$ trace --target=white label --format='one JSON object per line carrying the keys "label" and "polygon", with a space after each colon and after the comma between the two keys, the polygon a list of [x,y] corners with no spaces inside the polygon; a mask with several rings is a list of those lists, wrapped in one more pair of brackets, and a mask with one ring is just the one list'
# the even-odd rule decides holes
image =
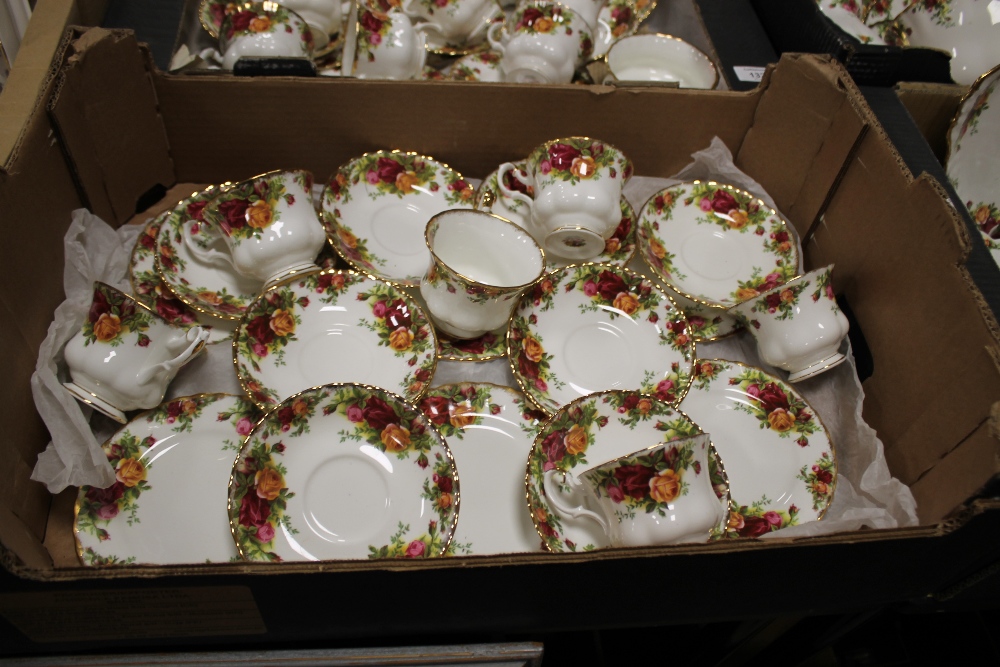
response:
{"label": "white label", "polygon": [[745,82],[760,82],[762,79],[765,71],[765,67],[738,66],[734,66],[733,69],[738,79]]}

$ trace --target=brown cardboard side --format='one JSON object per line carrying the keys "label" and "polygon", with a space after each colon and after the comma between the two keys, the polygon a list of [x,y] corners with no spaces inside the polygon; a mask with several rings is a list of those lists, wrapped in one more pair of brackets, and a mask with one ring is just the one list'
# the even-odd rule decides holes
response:
{"label": "brown cardboard side", "polygon": [[897,95],[908,111],[922,134],[942,164],[946,162],[948,150],[947,134],[963,97],[968,91],[968,87],[946,84],[912,83],[901,83],[896,86]]}
{"label": "brown cardboard side", "polygon": [[[266,79],[253,81],[228,78],[157,75],[155,79],[179,180],[211,182],[243,177],[281,167],[309,168],[319,181],[328,178],[343,163],[366,152],[387,148],[414,151],[440,159],[469,177],[483,178],[501,163],[526,156],[536,145],[553,138],[578,135],[598,137],[622,149],[633,160],[636,174],[668,176],[690,162],[690,154],[707,146],[716,134],[735,151],[751,121],[759,93],[724,93],[652,90],[634,91],[596,87],[479,86],[445,83]],[[234,113],[253,120],[249,125],[231,122]]]}
{"label": "brown cardboard side", "polygon": [[838,76],[847,77],[839,65],[821,56],[793,55],[782,60],[790,64],[774,71],[753,123],[739,151],[737,165],[754,176],[774,199],[779,208],[805,238],[821,212],[848,158],[870,121],[857,110],[852,98],[845,95]]}
{"label": "brown cardboard side", "polygon": [[150,82],[147,62],[131,33],[95,30],[86,33],[70,46],[75,52],[62,77],[50,108],[68,157],[83,189],[88,206],[97,215],[111,224],[121,224],[135,213],[137,200],[149,189],[157,184],[170,185],[174,182],[173,166],[163,125],[157,113],[155,92]]}
{"label": "brown cardboard side", "polygon": [[[9,420],[0,454],[0,497],[5,511],[0,516],[0,540],[9,545],[43,539],[50,498],[43,485],[28,480],[37,455],[48,442],[47,433],[34,407],[30,384],[39,345],[46,334],[54,311],[63,298],[62,281],[62,239],[70,220],[69,213],[81,204],[78,191],[43,105],[33,108],[20,136],[21,148],[0,177],[0,208],[4,213],[6,242],[0,245],[0,264],[5,268],[5,279],[0,294],[0,317],[6,324],[0,333],[0,342],[6,358],[4,381],[0,387],[0,402],[18,418]],[[37,561],[38,544],[17,549],[27,559]],[[47,97],[54,84],[50,78],[42,98]]]}
{"label": "brown cardboard side", "polygon": [[[876,127],[862,142],[806,252],[810,267],[836,262],[835,289],[846,296],[874,358],[874,374],[865,381],[864,418],[882,437],[891,471],[905,483],[912,484],[980,426],[1000,392],[1000,375],[988,351],[997,346],[995,321],[981,307],[981,299],[962,268],[969,241],[937,183],[925,176],[914,180],[901,165],[898,156]],[[943,490],[937,506],[955,507],[965,499],[959,490],[986,483],[992,469],[966,469],[971,477]]]}
{"label": "brown cardboard side", "polygon": [[1000,473],[1000,449],[997,444],[996,425],[992,420],[987,420],[956,447],[949,452],[910,487],[918,504],[918,512],[922,521],[948,515],[956,508],[948,503],[959,494],[970,498],[979,491],[985,480]]}

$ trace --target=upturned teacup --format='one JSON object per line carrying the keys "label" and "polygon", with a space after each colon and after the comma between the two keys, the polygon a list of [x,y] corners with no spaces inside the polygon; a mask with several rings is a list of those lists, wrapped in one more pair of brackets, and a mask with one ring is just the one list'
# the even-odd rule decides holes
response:
{"label": "upturned teacup", "polygon": [[846,356],[838,350],[849,329],[848,320],[838,306],[832,284],[832,265],[807,273],[731,307],[729,311],[755,336],[761,358],[766,362],[789,372],[789,382],[797,382],[816,375],[843,362]]}
{"label": "upturned teacup", "polygon": [[492,49],[502,54],[501,69],[505,81],[520,83],[543,83],[558,84],[571,82],[576,68],[589,57],[593,49],[592,29],[578,13],[562,4],[551,2],[536,1],[520,4],[507,24],[495,23],[488,28],[487,37]]}
{"label": "upturned teacup", "polygon": [[431,217],[425,231],[426,244],[431,254],[431,263],[420,285],[420,292],[437,327],[452,337],[462,339],[474,338],[505,325],[509,320],[521,294],[542,276],[545,266],[544,253],[528,232],[500,217],[477,210],[452,209]]}
{"label": "upturned teacup", "polygon": [[348,26],[342,67],[344,75],[370,79],[406,80],[419,78],[426,62],[426,32],[437,27],[430,24],[418,24],[408,15],[387,0],[361,0],[357,9],[358,15],[357,21]]}
{"label": "upturned teacup", "polygon": [[[545,473],[546,498],[556,511],[568,519],[586,518],[599,523],[613,547],[645,546],[703,542],[710,540],[712,529],[720,525],[727,513],[714,491],[709,472],[709,434],[700,434],[665,443],[610,461],[581,473],[578,478],[571,473],[565,473],[565,482],[576,494],[567,494],[554,487],[555,477],[564,474],[556,468]],[[581,504],[572,504],[568,499],[575,496],[582,500]],[[596,504],[598,512],[587,508]]]}
{"label": "upturned teacup", "polygon": [[426,22],[427,29],[440,35],[446,43],[464,44],[476,37],[481,38],[500,8],[498,0],[403,0],[402,8],[405,13],[415,19]]}
{"label": "upturned teacup", "polygon": [[104,283],[96,282],[91,306],[79,332],[68,342],[64,350],[64,356],[72,381],[63,384],[74,397],[121,423],[126,423],[125,411],[152,408],[161,402],[168,386],[179,370],[202,350],[210,333],[198,326],[180,327],[170,324],[130,296]]}
{"label": "upturned teacup", "polygon": [[[526,161],[527,171],[521,171],[515,163],[505,163],[497,170],[498,187],[504,196],[526,204],[530,211],[531,228],[548,252],[563,258],[580,261],[592,259],[604,251],[606,241],[614,232],[621,220],[620,201],[623,187],[632,174],[632,162],[618,149],[603,141],[586,137],[571,137],[550,141],[534,149]],[[526,188],[512,188],[507,185],[508,174]],[[534,193],[531,197],[525,191],[527,187]]]}
{"label": "upturned teacup", "polygon": [[341,0],[282,0],[281,4],[297,13],[310,26],[317,50],[328,45],[331,35],[339,34],[342,30],[343,24],[343,5]]}
{"label": "upturned teacup", "polygon": [[669,35],[648,33],[624,37],[612,45],[605,57],[610,75],[604,79],[605,84],[610,80],[667,83],[674,83],[683,88],[713,89],[718,82],[718,71],[709,57],[692,45],[678,38]]}
{"label": "upturned teacup", "polygon": [[289,57],[312,58],[314,44],[312,31],[307,22],[295,12],[281,5],[255,2],[242,5],[239,9],[223,19],[219,35],[219,50],[223,55],[223,67],[231,70],[239,58],[246,56],[269,57]]}
{"label": "upturned teacup", "polygon": [[[316,268],[315,261],[327,238],[312,203],[311,192],[313,178],[311,172],[300,170],[270,172],[225,188],[204,207],[203,218],[208,224],[185,225],[183,229],[184,241],[189,251],[201,261],[229,266],[241,275],[258,280],[267,286],[297,272]],[[205,245],[203,234],[214,240],[222,239],[225,243],[223,252]]]}

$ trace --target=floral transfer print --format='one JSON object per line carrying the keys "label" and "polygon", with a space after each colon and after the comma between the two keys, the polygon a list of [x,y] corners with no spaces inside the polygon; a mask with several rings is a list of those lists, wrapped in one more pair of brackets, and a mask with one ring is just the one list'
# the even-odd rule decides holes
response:
{"label": "floral transfer print", "polygon": [[820,459],[811,466],[803,466],[797,478],[806,483],[813,500],[813,509],[819,511],[827,507],[831,501],[834,489],[835,464],[828,452],[823,452]]}
{"label": "floral transfer print", "polygon": [[665,516],[668,505],[678,498],[687,495],[689,486],[686,475],[690,469],[695,476],[701,475],[701,463],[694,460],[694,443],[688,443],[660,449],[648,454],[640,454],[622,459],[612,466],[598,468],[587,474],[588,480],[594,487],[598,495],[605,497],[622,506],[614,511],[618,517],[634,518],[637,512],[654,513]]}
{"label": "floral transfer print", "polygon": [[725,534],[726,537],[758,537],[773,531],[798,524],[799,509],[793,504],[784,509],[776,509],[766,510],[765,508],[775,504],[765,495],[750,505],[736,505],[731,511]]}
{"label": "floral transfer print", "polygon": [[174,296],[165,285],[155,270],[155,256],[159,231],[166,214],[148,223],[140,234],[134,247],[130,262],[130,278],[135,299],[155,312],[164,320],[176,326],[184,326],[196,323],[196,312]]}
{"label": "floral transfer print", "polygon": [[463,439],[465,427],[483,423],[483,417],[487,414],[496,416],[501,412],[501,405],[491,402],[491,392],[488,386],[460,383],[433,390],[421,402],[419,406],[430,422],[435,425],[444,436]]}
{"label": "floral transfer print", "polygon": [[[623,183],[632,176],[632,163],[615,148],[601,141],[582,137],[574,137],[550,142],[536,149],[529,158],[529,164],[535,165],[534,171],[538,186],[562,181],[574,184],[584,180],[599,180],[603,178],[621,178]],[[557,4],[553,11],[560,11]]]}
{"label": "floral transfer print", "polygon": [[818,302],[821,298],[825,298],[834,304],[833,312],[839,312],[839,308],[836,304],[836,296],[833,290],[832,279],[832,271],[828,270],[816,277],[816,289],[812,292],[811,297],[814,302]]}
{"label": "floral transfer print", "polygon": [[614,40],[618,39],[634,32],[638,26],[639,22],[635,8],[632,0],[611,0],[607,5],[605,10],[609,15],[611,20],[609,24],[611,28],[611,35]]}
{"label": "floral transfer print", "polygon": [[1000,229],[997,228],[1000,223],[1000,208],[995,203],[980,202],[976,205],[971,201],[967,201],[966,206],[977,226],[984,236],[984,243],[991,249],[1000,249],[1000,243],[993,237],[1000,234]]}
{"label": "floral transfer print", "polygon": [[238,184],[220,194],[205,207],[203,215],[229,238],[231,244],[237,245],[244,240],[261,238],[263,230],[268,228],[276,221],[279,203],[283,200],[286,205],[291,206],[295,204],[295,196],[286,191],[285,179],[293,179],[308,193],[312,188],[312,176],[306,172],[288,172],[259,177],[250,181]]}
{"label": "floral transfer print", "polygon": [[[580,292],[588,298],[579,307],[581,313],[598,312],[612,320],[621,317],[657,324],[660,335],[659,344],[681,353],[684,359],[690,360],[693,342],[687,330],[687,322],[682,313],[673,306],[672,302],[640,275],[611,265],[587,264],[550,273],[525,294],[514,314],[508,333],[508,348],[515,375],[529,397],[546,410],[553,411],[560,408],[548,393],[550,382],[557,390],[566,386],[552,371],[553,355],[544,348],[544,342],[536,329],[539,314],[552,309],[557,292]],[[664,396],[675,394],[678,388],[686,384],[687,376],[678,367],[664,380],[673,380],[673,385],[649,383],[648,390]]]}
{"label": "floral transfer print", "polygon": [[[770,292],[764,296],[754,301],[750,308],[750,312],[769,315],[774,320],[784,320],[793,319],[801,294],[811,286],[810,281],[803,281],[793,285],[787,285],[779,290]],[[755,319],[750,319],[749,323],[756,328],[760,328],[760,322]],[[822,288],[816,290],[816,301]],[[741,314],[737,314],[737,319],[742,319]]]}
{"label": "floral transfer print", "polygon": [[657,236],[661,222],[669,221],[672,217],[673,210],[678,200],[684,193],[683,187],[659,191],[646,205],[639,232],[639,237],[642,243],[643,257],[658,276],[669,283],[674,279],[684,280],[688,277],[677,270],[674,264],[676,255],[667,251],[661,238]]}
{"label": "floral transfer print", "polygon": [[85,346],[100,343],[115,347],[122,345],[130,338],[129,334],[135,334],[134,344],[145,348],[152,342],[146,333],[153,321],[152,314],[127,295],[103,283],[95,283],[92,303],[82,326],[82,333]]}
{"label": "floral transfer print", "polygon": [[281,557],[273,552],[275,535],[279,529],[295,535],[298,531],[285,512],[288,501],[296,495],[287,488],[285,481],[287,470],[282,460],[287,447],[282,440],[271,444],[255,436],[247,445],[237,461],[230,484],[230,521],[243,558],[247,560],[281,561]]}
{"label": "floral transfer print", "polygon": [[[514,33],[539,34],[549,34],[561,31],[568,35],[574,35],[574,30],[570,24],[577,15],[569,9],[561,5],[552,5],[539,3],[530,5],[515,13]],[[591,35],[582,31],[579,37],[580,42],[577,61],[579,62],[587,59],[593,51],[593,40]]]}
{"label": "floral transfer print", "polygon": [[739,375],[730,379],[728,384],[742,388],[750,400],[746,403],[738,403],[734,408],[758,418],[760,429],[770,429],[783,438],[795,438],[795,443],[801,447],[808,447],[808,436],[819,431],[820,427],[806,403],[788,387],[762,371],[754,369],[747,369]]}
{"label": "floral transfer print", "polygon": [[587,458],[588,449],[593,445],[596,434],[608,425],[612,415],[617,415],[618,422],[632,430],[640,423],[654,420],[654,429],[662,434],[662,441],[666,442],[701,433],[700,428],[684,416],[663,403],[637,392],[610,392],[601,397],[580,399],[557,413],[542,428],[529,457],[527,487],[529,508],[537,530],[548,550],[556,552],[594,549],[594,545],[578,545],[563,536],[563,526],[558,514],[550,509],[545,498],[543,474],[550,470],[568,471],[583,468],[590,464]]}
{"label": "floral transfer print", "polygon": [[[447,78],[451,80],[462,81],[478,81],[482,79],[484,70],[489,70],[498,71],[500,62],[500,54],[494,51],[488,51],[477,54],[471,55],[462,61],[454,64],[450,70]],[[434,0],[438,2],[441,0]]]}
{"label": "floral transfer print", "polygon": [[506,353],[506,328],[496,331],[488,332],[474,339],[455,339],[438,332],[438,346],[437,355],[439,359],[451,360],[483,361],[503,357]]}
{"label": "floral transfer print", "polygon": [[[261,3],[246,3],[230,12],[227,6],[222,8],[223,17],[221,27],[220,51],[224,53],[235,38],[272,33],[280,31],[290,34],[297,31],[301,40],[301,48],[303,56],[311,54],[314,44],[313,36],[307,24],[285,7],[272,3],[267,4]],[[216,8],[209,20],[215,22],[215,14],[219,13]]]}
{"label": "floral transfer print", "polygon": [[143,460],[143,453],[157,442],[153,435],[140,439],[125,428],[111,441],[105,445],[105,453],[115,472],[115,483],[105,489],[94,487],[82,487],[76,523],[77,530],[90,534],[102,542],[110,540],[111,536],[107,529],[108,524],[122,513],[126,513],[126,523],[130,526],[139,521],[136,514],[139,508],[138,501],[141,494],[152,489],[146,479],[149,462]]}
{"label": "floral transfer print", "polygon": [[423,191],[435,193],[441,191],[448,204],[457,205],[465,203],[471,205],[475,189],[461,175],[426,157],[412,153],[380,151],[360,157],[341,168],[328,184],[326,196],[326,203],[340,204],[349,203],[358,191],[353,187],[363,182],[367,184],[366,192],[373,201],[389,194],[400,198]]}
{"label": "floral transfer print", "polygon": [[[171,292],[186,304],[196,309],[206,311],[215,316],[236,320],[249,304],[253,295],[230,294],[227,289],[214,290],[206,286],[194,285],[185,277],[186,261],[180,254],[184,246],[183,225],[191,225],[193,239],[198,243],[204,226],[208,223],[204,216],[205,208],[210,200],[218,194],[217,188],[210,188],[179,203],[162,224],[158,238],[159,243],[156,249],[156,268]],[[207,248],[208,243],[202,242]]]}

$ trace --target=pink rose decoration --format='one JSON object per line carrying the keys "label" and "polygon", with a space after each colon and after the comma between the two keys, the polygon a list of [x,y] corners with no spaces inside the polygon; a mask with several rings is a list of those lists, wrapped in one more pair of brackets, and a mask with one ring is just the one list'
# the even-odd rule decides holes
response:
{"label": "pink rose decoration", "polygon": [[275,531],[273,527],[270,523],[266,523],[257,529],[256,537],[259,542],[266,543],[270,542],[275,537]]}
{"label": "pink rose decoration", "polygon": [[239,435],[244,436],[249,435],[253,428],[253,423],[248,417],[243,417],[238,421],[236,426],[236,430]]}
{"label": "pink rose decoration", "polygon": [[426,546],[422,541],[414,540],[407,547],[405,555],[409,558],[418,558],[423,556],[426,548]]}
{"label": "pink rose decoration", "polygon": [[708,212],[712,210],[712,203],[708,198],[704,198],[700,201],[699,206],[700,210],[705,211],[703,212]]}

